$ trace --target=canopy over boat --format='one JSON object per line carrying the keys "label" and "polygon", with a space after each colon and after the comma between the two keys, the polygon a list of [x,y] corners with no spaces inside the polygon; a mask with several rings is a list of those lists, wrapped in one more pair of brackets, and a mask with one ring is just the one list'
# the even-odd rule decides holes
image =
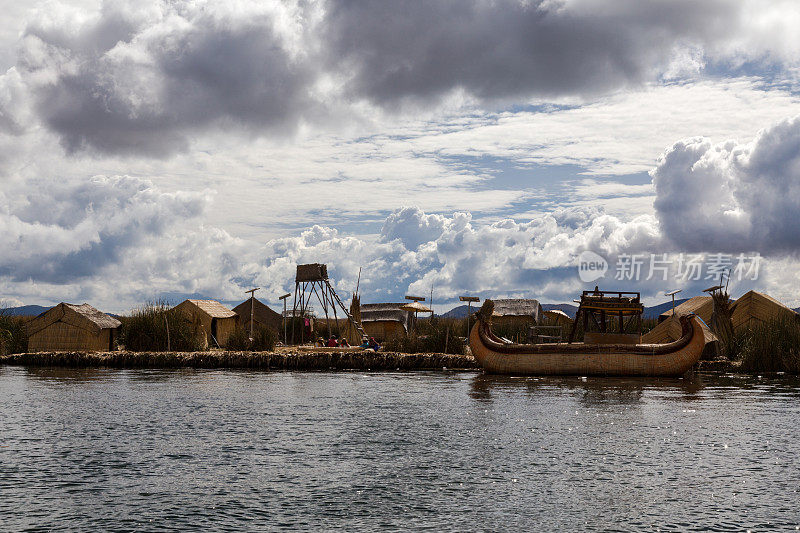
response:
{"label": "canopy over boat", "polygon": [[488,372],[506,374],[549,375],[582,375],[651,376],[680,376],[690,369],[700,358],[705,342],[701,321],[694,314],[681,318],[682,335],[678,340],[665,344],[588,344],[584,343],[532,344],[517,344],[504,342],[491,332],[493,302],[487,299],[477,315],[477,321],[470,334],[470,347],[477,362]]}

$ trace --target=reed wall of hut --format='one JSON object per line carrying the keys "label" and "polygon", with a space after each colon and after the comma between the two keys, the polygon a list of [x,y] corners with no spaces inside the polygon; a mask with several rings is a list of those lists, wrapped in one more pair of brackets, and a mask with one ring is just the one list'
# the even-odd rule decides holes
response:
{"label": "reed wall of hut", "polygon": [[492,323],[498,326],[531,326],[539,324],[544,313],[541,306],[537,300],[533,299],[499,299],[493,300],[495,305]]}
{"label": "reed wall of hut", "polygon": [[412,313],[401,309],[404,303],[380,303],[376,304],[360,304],[361,322],[366,334],[371,337],[373,337],[378,341],[384,341],[394,336],[402,335],[406,334],[410,331],[412,318]]}
{"label": "reed wall of hut", "polygon": [[[252,311],[254,328],[263,327],[267,327],[276,331],[282,331],[283,323],[281,314],[275,311],[257,299],[252,299]],[[239,324],[247,330],[250,328],[251,312],[251,300],[249,299],[234,307],[233,311],[239,316]]]}
{"label": "reed wall of hut", "polygon": [[238,321],[238,315],[234,312],[215,300],[202,300],[188,299],[175,307],[192,323],[199,341],[204,345],[214,347],[219,346],[224,348],[230,336],[236,328]]}
{"label": "reed wall of hut", "polygon": [[27,323],[28,341],[28,350],[32,352],[53,351],[110,351],[114,349],[114,342],[117,329],[121,324],[118,320],[101,312],[88,304],[77,305],[61,303],[38,316]]}

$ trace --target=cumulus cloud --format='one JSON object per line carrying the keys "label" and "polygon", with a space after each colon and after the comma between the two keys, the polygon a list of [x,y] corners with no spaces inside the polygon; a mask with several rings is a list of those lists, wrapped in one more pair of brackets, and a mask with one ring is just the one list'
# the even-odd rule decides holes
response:
{"label": "cumulus cloud", "polygon": [[[667,250],[656,218],[648,215],[625,221],[603,213],[599,208],[560,209],[523,222],[505,219],[492,223],[475,223],[469,213],[428,214],[415,207],[400,208],[388,216],[379,235],[365,236],[346,235],[334,228],[316,225],[297,235],[273,239],[260,246],[234,238],[221,229],[201,223],[207,197],[161,192],[147,181],[124,177],[96,177],[88,183],[42,187],[21,203],[0,195],[0,222],[3,238],[0,242],[0,288],[14,300],[47,302],[56,299],[88,300],[111,311],[123,311],[157,295],[199,295],[234,301],[244,298],[244,290],[254,286],[263,287],[262,298],[273,304],[286,290],[291,292],[297,263],[325,262],[340,296],[349,298],[361,268],[361,290],[365,302],[400,300],[407,292],[426,294],[433,288],[436,303],[451,302],[466,292],[483,297],[537,297],[546,301],[568,301],[583,288],[575,269],[580,252],[587,249],[603,254],[612,267],[623,254],[644,254]],[[655,294],[666,285],[657,279],[650,281],[613,282],[614,286]]]}
{"label": "cumulus cloud", "polygon": [[661,157],[652,173],[656,194],[654,205],[665,238],[680,250],[741,252],[758,251],[763,254],[797,254],[800,249],[800,234],[796,229],[796,222],[800,216],[800,116],[780,122],[760,131],[752,142],[742,144],[735,141],[728,141],[716,144],[705,138],[692,138],[677,142]]}
{"label": "cumulus cloud", "polygon": [[403,207],[390,214],[384,222],[381,232],[381,239],[385,241],[399,239],[405,248],[413,250],[417,249],[420,245],[434,240],[441,236],[445,229],[455,226],[463,228],[469,223],[471,216],[467,213],[457,213],[451,218],[436,214],[426,214],[417,207]]}
{"label": "cumulus cloud", "polygon": [[609,255],[624,251],[649,250],[658,239],[653,217],[642,217],[626,223],[590,207],[582,216],[577,209],[539,216],[527,223],[506,219],[490,224],[474,224],[469,213],[427,214],[415,207],[403,207],[387,217],[380,234],[373,240],[341,235],[335,229],[316,226],[295,237],[287,237],[270,241],[263,253],[271,259],[253,275],[261,286],[273,284],[268,290],[276,296],[292,287],[295,264],[307,262],[327,262],[338,289],[348,294],[354,289],[359,268],[363,266],[361,287],[367,301],[400,299],[409,291],[427,295],[433,287],[436,298],[450,300],[467,291],[487,296],[545,294],[557,298],[574,293],[580,286],[575,269],[577,255],[584,249],[597,250]]}
{"label": "cumulus cloud", "polygon": [[393,110],[406,101],[432,106],[457,93],[482,106],[534,98],[587,97],[701,70],[709,53],[717,63],[735,58],[773,58],[775,64],[793,66],[788,27],[774,28],[769,16],[754,30],[746,25],[744,14],[753,11],[750,3],[728,0],[661,2],[597,2],[592,0],[532,1],[457,0],[429,3],[408,1],[356,3],[345,0],[217,3],[108,0],[95,12],[72,10],[51,3],[31,18],[20,42],[17,69],[34,98],[36,113],[71,152],[79,151],[164,157],[187,148],[193,135],[222,128],[258,135],[288,136],[303,124],[362,114],[372,117],[376,108]]}
{"label": "cumulus cloud", "polygon": [[25,183],[28,190],[7,196],[0,194],[0,274],[16,281],[32,280],[53,283],[65,283],[100,274],[106,266],[117,263],[124,251],[137,248],[145,239],[164,234],[172,225],[200,216],[209,200],[203,194],[167,193],[158,190],[148,181],[122,176],[97,176],[87,181],[67,182],[51,179]]}

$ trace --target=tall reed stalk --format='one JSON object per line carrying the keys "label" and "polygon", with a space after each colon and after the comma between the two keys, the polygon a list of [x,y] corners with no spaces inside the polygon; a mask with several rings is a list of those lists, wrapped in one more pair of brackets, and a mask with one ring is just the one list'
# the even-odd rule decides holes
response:
{"label": "tall reed stalk", "polygon": [[384,349],[389,351],[414,354],[415,353],[444,353],[460,355],[464,353],[465,344],[461,337],[464,333],[465,325],[461,325],[461,319],[445,319],[438,317],[417,321],[415,330],[408,334],[395,335],[384,343]]}
{"label": "tall reed stalk", "polygon": [[0,355],[19,353],[25,353],[27,349],[28,340],[25,320],[21,317],[11,315],[6,309],[0,309]]}
{"label": "tall reed stalk", "polygon": [[733,346],[737,351],[737,355],[741,362],[741,370],[748,373],[765,372],[781,372],[800,373],[800,323],[796,317],[780,317],[757,325],[749,329],[745,329],[735,335]]}
{"label": "tall reed stalk", "polygon": [[253,337],[251,341],[249,328],[238,327],[233,331],[229,337],[225,348],[229,350],[246,351],[272,351],[277,343],[278,333],[269,327],[263,326],[258,326],[253,328]]}
{"label": "tall reed stalk", "polygon": [[155,300],[146,303],[141,307],[132,311],[130,315],[119,317],[122,323],[118,339],[120,344],[124,345],[126,350],[154,352],[173,351],[187,352],[202,350],[202,344],[191,323],[182,312],[171,308],[165,300]]}

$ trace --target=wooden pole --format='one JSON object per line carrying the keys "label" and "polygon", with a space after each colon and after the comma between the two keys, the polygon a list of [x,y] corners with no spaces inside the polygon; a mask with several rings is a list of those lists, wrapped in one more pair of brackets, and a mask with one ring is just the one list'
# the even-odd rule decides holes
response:
{"label": "wooden pole", "polygon": [[296,280],[295,284],[294,301],[293,305],[292,330],[292,345],[294,345],[295,339],[295,318],[297,306],[297,296],[299,284]]}
{"label": "wooden pole", "polygon": [[244,292],[250,293],[251,297],[251,308],[250,325],[250,329],[249,336],[251,343],[253,340],[253,332],[254,310],[254,292],[261,288],[255,288]]}
{"label": "wooden pole", "polygon": [[471,301],[468,301],[468,309],[467,320],[466,325],[467,323],[467,332],[466,336],[469,341],[470,330],[469,325],[471,310]]}
{"label": "wooden pole", "polygon": [[169,327],[168,323],[167,312],[165,312],[164,315],[165,323],[167,338],[167,351],[171,353],[171,347],[170,338]]}

